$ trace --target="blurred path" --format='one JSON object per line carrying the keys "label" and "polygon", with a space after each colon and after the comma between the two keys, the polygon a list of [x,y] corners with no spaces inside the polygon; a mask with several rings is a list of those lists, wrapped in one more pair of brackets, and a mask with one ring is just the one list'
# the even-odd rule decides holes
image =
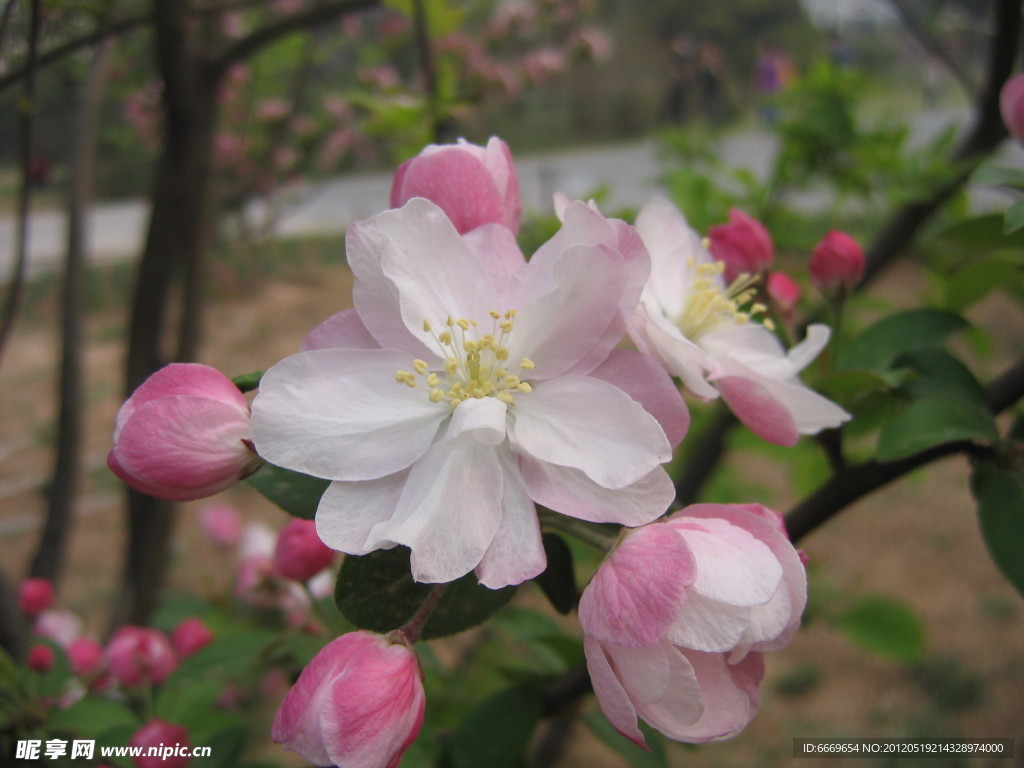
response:
{"label": "blurred path", "polygon": [[[609,192],[602,205],[606,211],[639,206],[659,191],[658,144],[646,141],[518,157],[517,166],[525,210],[532,211],[550,210],[552,193],[560,191],[572,198],[590,196],[602,188]],[[284,238],[341,233],[349,223],[384,210],[388,205],[391,173],[345,176],[326,182],[300,183],[281,190],[274,202],[275,214],[274,235]],[[90,214],[90,263],[97,264],[135,259],[140,253],[145,231],[148,206],[141,200],[97,205]],[[65,214],[53,211],[36,213],[31,219],[29,275],[36,275],[57,269],[63,258],[66,222]],[[726,134],[720,145],[722,158],[727,166],[747,169],[764,179],[776,150],[775,139],[765,131],[754,129]],[[920,114],[914,120],[914,141],[924,141],[964,116],[954,111]],[[15,236],[15,222],[12,216],[0,216],[0,283],[6,282],[11,273]],[[1015,162],[1024,165],[1024,150],[1007,144]],[[248,213],[257,218],[264,215],[259,206],[253,206]],[[991,196],[975,203],[992,205]],[[802,202],[813,205],[812,198]]]}

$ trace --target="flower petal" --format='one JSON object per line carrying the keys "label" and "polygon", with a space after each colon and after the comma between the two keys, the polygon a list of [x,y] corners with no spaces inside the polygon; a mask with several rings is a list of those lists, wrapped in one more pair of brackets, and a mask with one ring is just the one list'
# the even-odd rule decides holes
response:
{"label": "flower petal", "polygon": [[476,569],[476,574],[481,584],[493,589],[521,583],[540,574],[547,565],[536,508],[528,495],[515,458],[508,450],[497,452],[502,470],[502,512],[501,521],[493,540]]}
{"label": "flower petal", "polygon": [[519,460],[530,497],[536,502],[561,514],[592,522],[603,523],[615,523],[632,527],[649,523],[664,513],[675,498],[675,489],[664,468],[658,467],[636,482],[619,489],[608,489],[598,484],[580,470],[553,464],[522,455]]}
{"label": "flower petal", "polygon": [[284,359],[265,374],[253,405],[252,436],[260,455],[272,463],[312,475],[335,480],[366,480],[385,476],[409,466],[429,448],[440,424],[451,413],[446,405],[431,403],[424,392],[394,382],[395,372],[411,362],[404,353],[388,350],[322,349],[300,353]]}
{"label": "flower petal", "polygon": [[758,436],[770,443],[782,446],[794,446],[798,441],[800,435],[793,418],[789,411],[773,397],[771,393],[761,382],[737,376],[726,376],[715,380],[715,384],[722,397],[739,420]]}
{"label": "flower petal", "polygon": [[507,407],[505,403],[493,397],[485,397],[478,399],[469,399],[461,403],[454,411],[445,437],[453,442],[453,448],[469,447],[471,441],[490,446],[496,446],[504,442],[506,435]]}
{"label": "flower petal", "polygon": [[646,742],[643,734],[638,727],[636,709],[627,692],[617,677],[601,643],[584,635],[584,650],[589,674],[600,708],[608,720],[618,732],[639,746],[646,748]]}
{"label": "flower petal", "polygon": [[495,285],[503,287],[503,293],[509,293],[508,287],[519,278],[527,263],[516,241],[513,233],[507,228],[498,224],[485,224],[463,235],[463,239],[466,243],[488,267]]}
{"label": "flower petal", "polygon": [[553,464],[580,469],[601,486],[616,489],[631,485],[671,458],[671,450],[664,433],[654,418],[620,389],[606,382],[584,376],[563,376],[556,379],[538,383],[530,394],[520,397],[515,407],[514,421],[510,421],[509,436],[516,451]]}
{"label": "flower petal", "polygon": [[330,348],[371,349],[377,349],[381,347],[366,328],[355,309],[351,308],[332,315],[308,333],[301,345],[301,351]]}
{"label": "flower petal", "polygon": [[414,579],[421,582],[448,582],[460,577],[477,567],[493,540],[502,518],[502,472],[495,449],[477,445],[453,450],[449,441],[438,441],[411,469],[393,519],[375,527],[371,535],[408,546],[412,551],[411,564]]}
{"label": "flower petal", "polygon": [[435,355],[433,338],[423,330],[424,320],[439,325],[450,315],[475,320],[486,318],[488,311],[496,309],[496,295],[487,267],[462,239],[440,208],[425,199],[415,197],[400,209],[388,211],[350,226],[346,242],[349,263],[356,278],[353,294],[355,305],[367,329],[383,346],[405,350],[416,355]]}
{"label": "flower petal", "polygon": [[646,302],[638,305],[628,324],[629,334],[639,350],[655,359],[672,374],[681,378],[685,387],[694,395],[704,400],[708,400],[718,397],[718,391],[704,380],[708,365],[704,351],[696,344],[688,339],[658,311],[648,306]]}
{"label": "flower petal", "polygon": [[686,589],[696,578],[696,561],[682,537],[668,526],[655,524],[632,531],[604,561],[583,593],[579,605],[580,624],[586,634],[600,641],[626,647],[640,647],[657,643],[674,621],[680,606],[686,598]]}
{"label": "flower petal", "polygon": [[336,481],[331,483],[321,498],[316,515],[317,532],[323,542],[332,549],[353,555],[363,555],[374,551],[393,547],[395,542],[372,534],[376,525],[390,521],[396,510],[409,473],[407,469],[391,475],[366,481]]}
{"label": "flower petal", "polygon": [[648,285],[661,310],[670,317],[676,317],[683,311],[695,273],[689,263],[710,263],[712,258],[703,245],[700,235],[690,227],[682,213],[671,203],[663,198],[655,198],[645,204],[636,217],[636,228],[648,250],[651,260],[651,274]]}
{"label": "flower petal", "polygon": [[631,350],[613,350],[606,361],[592,371],[590,376],[609,382],[623,391],[643,406],[645,410],[657,419],[672,447],[678,446],[687,433],[690,423],[690,415],[684,400],[667,372],[648,356]]}

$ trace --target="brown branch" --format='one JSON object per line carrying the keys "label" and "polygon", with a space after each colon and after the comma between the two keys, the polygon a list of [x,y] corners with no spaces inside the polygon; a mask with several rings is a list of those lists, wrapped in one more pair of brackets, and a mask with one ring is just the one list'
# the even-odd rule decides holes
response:
{"label": "brown branch", "polygon": [[84,83],[77,86],[78,93],[68,193],[68,224],[61,322],[62,346],[59,391],[59,410],[54,473],[49,492],[49,504],[43,533],[31,565],[31,575],[57,582],[63,570],[67,544],[73,525],[73,501],[80,471],[82,391],[82,344],[83,300],[87,245],[87,214],[92,202],[95,184],[99,113],[115,46],[115,38],[107,38],[98,47]]}
{"label": "brown branch", "polygon": [[958,171],[956,176],[934,191],[928,199],[906,205],[892,216],[876,237],[866,253],[866,267],[859,289],[870,282],[912,243],[922,225],[935,214],[946,201],[961,188],[983,159],[995,149],[1007,134],[999,113],[999,91],[1013,71],[1019,51],[1021,27],[1021,0],[998,0],[994,7],[993,26],[995,30],[984,84],[976,100],[973,126],[949,158]]}
{"label": "brown branch", "polygon": [[42,20],[41,0],[32,0],[30,11],[30,21],[27,72],[21,97],[19,128],[19,157],[21,169],[21,188],[19,194],[15,255],[15,261],[0,321],[0,357],[2,357],[5,345],[16,319],[22,297],[29,250],[29,219],[33,182],[32,168],[34,149],[35,117],[35,63]]}
{"label": "brown branch", "polygon": [[[868,461],[835,475],[810,496],[805,499],[786,515],[786,526],[792,540],[797,541],[837,514],[850,504],[914,470],[940,458],[957,454],[974,455],[988,450],[968,441],[957,441],[936,446],[900,460],[891,462]],[[992,413],[997,414],[1010,407],[1024,397],[1024,357],[986,386],[986,398]]]}
{"label": "brown branch", "polygon": [[929,55],[945,67],[958,83],[969,98],[976,92],[976,84],[970,74],[960,63],[943,45],[930,30],[925,22],[910,5],[906,0],[889,0],[890,4],[900,18],[905,28]]}
{"label": "brown branch", "polygon": [[[34,61],[34,68],[38,70],[57,62],[68,56],[86,48],[91,47],[110,37],[116,37],[153,22],[153,13],[124,18],[108,23],[86,34],[68,41],[38,55]],[[24,64],[0,76],[0,93],[26,78],[31,61],[27,59]]]}
{"label": "brown branch", "polygon": [[319,5],[278,19],[254,31],[245,37],[228,46],[211,64],[211,70],[215,75],[227,70],[231,65],[247,59],[266,46],[292,33],[330,21],[348,13],[375,7],[379,4],[379,0],[329,0]]}

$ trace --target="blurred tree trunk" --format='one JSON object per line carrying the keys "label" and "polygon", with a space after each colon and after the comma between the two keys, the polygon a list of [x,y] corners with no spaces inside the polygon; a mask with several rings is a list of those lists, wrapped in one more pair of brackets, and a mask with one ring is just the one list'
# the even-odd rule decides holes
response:
{"label": "blurred tree trunk", "polygon": [[[217,122],[219,77],[213,75],[203,55],[205,25],[190,16],[188,5],[180,0],[154,0],[157,65],[163,80],[164,131],[163,146],[154,182],[150,220],[134,292],[126,375],[126,395],[130,393],[152,373],[173,359],[189,359],[194,356],[201,324],[200,275],[210,238],[213,189],[214,139]],[[153,608],[168,565],[168,543],[175,519],[173,505],[130,490],[128,496],[129,542],[121,591],[113,622],[145,622]],[[177,289],[182,294],[182,310],[177,318],[171,318],[171,301]],[[167,350],[172,338],[176,341],[174,353]]]}
{"label": "blurred tree trunk", "polygon": [[43,534],[30,569],[31,575],[58,581],[63,569],[69,535],[73,524],[73,502],[80,469],[82,395],[82,363],[83,283],[88,244],[87,216],[94,196],[99,113],[105,86],[108,80],[115,40],[111,37],[101,42],[90,65],[86,80],[78,88],[74,134],[68,191],[68,233],[63,292],[61,333],[62,347],[58,427],[54,474],[49,491],[49,507]]}

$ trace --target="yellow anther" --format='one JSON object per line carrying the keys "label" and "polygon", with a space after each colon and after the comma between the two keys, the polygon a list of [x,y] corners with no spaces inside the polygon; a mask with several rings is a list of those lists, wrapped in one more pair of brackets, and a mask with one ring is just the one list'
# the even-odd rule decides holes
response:
{"label": "yellow anther", "polygon": [[400,370],[396,372],[395,377],[396,382],[401,383],[408,383],[410,380],[415,381],[415,376],[410,372]]}
{"label": "yellow anther", "polygon": [[516,388],[521,381],[519,377],[512,375],[505,377],[503,383],[508,388]]}
{"label": "yellow anther", "polygon": [[492,318],[495,319],[500,319],[501,316],[500,313],[492,309],[489,313]]}
{"label": "yellow anther", "polygon": [[443,331],[438,337],[439,342],[443,345],[450,345],[453,338],[451,332],[447,331]]}
{"label": "yellow anther", "polygon": [[430,373],[426,379],[427,385],[431,387],[437,387],[440,382],[440,376],[436,373]]}
{"label": "yellow anther", "polygon": [[432,327],[431,323],[427,320],[423,320],[423,328],[424,332],[431,332],[432,328]]}
{"label": "yellow anther", "polygon": [[453,317],[449,315],[446,320],[446,325],[450,327],[452,327],[455,325],[455,321]]}
{"label": "yellow anther", "polygon": [[532,386],[527,382],[524,381],[519,383],[515,388],[519,391],[528,394],[532,392]]}
{"label": "yellow anther", "polygon": [[511,319],[515,317],[517,314],[517,310],[513,309],[511,309],[506,312],[505,316],[507,319]]}
{"label": "yellow anther", "polygon": [[464,331],[470,329],[470,322],[463,318],[457,320],[455,324],[459,326]]}
{"label": "yellow anther", "polygon": [[482,388],[478,387],[471,390],[472,397],[476,399],[481,399],[486,396],[486,392]]}
{"label": "yellow anther", "polygon": [[430,391],[429,398],[430,402],[437,403],[441,401],[444,397],[444,393],[441,389],[435,388]]}
{"label": "yellow anther", "polygon": [[502,361],[507,360],[509,356],[509,352],[508,348],[504,347],[497,347],[494,351],[495,358]]}
{"label": "yellow anther", "polygon": [[508,371],[502,368],[498,368],[494,370],[494,375],[497,380],[501,380],[508,375]]}
{"label": "yellow anther", "polygon": [[501,322],[499,326],[503,332],[509,333],[514,329],[514,322],[510,319]]}
{"label": "yellow anther", "polygon": [[529,358],[524,358],[520,362],[520,368],[527,370],[533,370],[535,367],[535,363]]}
{"label": "yellow anther", "polygon": [[413,364],[414,369],[418,374],[422,375],[426,373],[428,369],[428,364],[424,361],[420,359],[414,359]]}
{"label": "yellow anther", "polygon": [[513,396],[508,390],[503,390],[496,395],[496,398],[500,401],[505,403],[508,405],[514,405],[515,401]]}
{"label": "yellow anther", "polygon": [[478,347],[478,343],[472,340],[468,339],[463,342],[463,346],[464,350],[468,353],[473,353],[477,351]]}
{"label": "yellow anther", "polygon": [[456,358],[447,358],[444,363],[444,367],[446,374],[450,376],[455,373],[459,366],[459,360]]}

